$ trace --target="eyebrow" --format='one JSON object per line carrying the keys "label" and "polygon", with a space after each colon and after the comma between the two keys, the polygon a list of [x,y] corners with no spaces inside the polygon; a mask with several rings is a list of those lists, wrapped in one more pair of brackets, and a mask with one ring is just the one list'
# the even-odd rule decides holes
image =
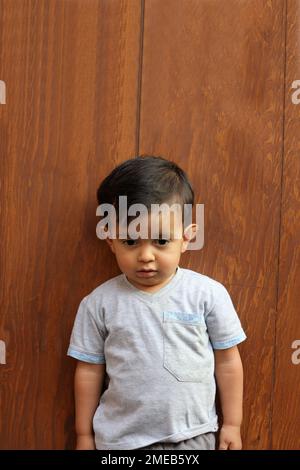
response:
{"label": "eyebrow", "polygon": [[[161,228],[160,227],[158,234],[159,237],[163,239],[170,239],[174,238],[174,230],[173,227],[170,231],[169,236],[167,236],[167,233],[163,232]],[[132,238],[129,235],[127,230],[126,229],[127,235],[127,237],[123,238],[119,238],[121,237],[117,236],[118,239],[123,240],[127,240]],[[151,238],[147,238],[145,239],[149,239]],[[153,238],[151,239],[156,239],[154,238]],[[119,236],[119,233],[118,234]]]}
{"label": "eyebrow", "polygon": [[[171,232],[169,238],[166,234],[162,234],[161,231],[158,236],[160,237],[158,238],[165,239],[169,239],[173,238],[174,235],[173,232]],[[129,240],[133,239],[129,236],[125,237],[127,238],[122,238],[122,239],[118,237],[118,239],[123,240]],[[152,238],[153,240],[157,238]],[[140,239],[140,238],[141,237],[137,238]],[[148,239],[150,238],[145,238]]]}
{"label": "eyebrow", "polygon": [[[159,236],[164,238],[168,238],[167,234],[165,234],[160,231],[159,234]],[[170,231],[169,237],[172,238],[173,236],[173,231]]]}

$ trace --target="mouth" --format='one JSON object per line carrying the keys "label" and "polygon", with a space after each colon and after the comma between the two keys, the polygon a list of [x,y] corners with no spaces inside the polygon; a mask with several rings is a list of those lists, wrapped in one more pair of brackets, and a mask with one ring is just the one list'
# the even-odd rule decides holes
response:
{"label": "mouth", "polygon": [[150,269],[143,269],[141,270],[136,271],[138,272],[156,272],[156,270]]}
{"label": "mouth", "polygon": [[156,274],[158,272],[155,270],[149,270],[143,269],[145,270],[138,270],[137,272],[137,276],[144,277],[150,277]]}

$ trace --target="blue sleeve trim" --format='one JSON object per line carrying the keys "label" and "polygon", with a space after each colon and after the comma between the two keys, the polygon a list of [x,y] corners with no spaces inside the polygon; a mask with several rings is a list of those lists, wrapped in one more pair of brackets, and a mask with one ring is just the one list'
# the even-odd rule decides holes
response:
{"label": "blue sleeve trim", "polygon": [[69,348],[67,354],[67,355],[72,357],[78,360],[95,364],[102,364],[106,363],[104,355],[92,355],[85,353],[83,353],[79,352],[72,348]]}
{"label": "blue sleeve trim", "polygon": [[226,349],[234,346],[240,343],[246,339],[247,337],[244,332],[242,334],[236,337],[231,340],[226,341],[222,342],[213,342],[212,345],[214,349]]}

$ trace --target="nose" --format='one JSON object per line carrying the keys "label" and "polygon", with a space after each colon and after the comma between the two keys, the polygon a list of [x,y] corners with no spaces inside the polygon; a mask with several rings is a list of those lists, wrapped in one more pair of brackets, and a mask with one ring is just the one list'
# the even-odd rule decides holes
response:
{"label": "nose", "polygon": [[145,243],[144,245],[142,242],[138,255],[138,261],[144,263],[150,262],[155,260],[155,258],[154,254],[152,250],[151,244]]}

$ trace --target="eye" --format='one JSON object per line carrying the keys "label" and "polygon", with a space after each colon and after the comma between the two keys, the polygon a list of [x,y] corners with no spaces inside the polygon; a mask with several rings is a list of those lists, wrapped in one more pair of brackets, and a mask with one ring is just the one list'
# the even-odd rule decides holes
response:
{"label": "eye", "polygon": [[134,246],[135,243],[136,245],[137,241],[138,240],[127,239],[129,240],[124,240],[122,243],[128,246]]}
{"label": "eye", "polygon": [[161,246],[166,246],[169,242],[169,240],[165,239],[158,239],[154,241],[156,242]]}

